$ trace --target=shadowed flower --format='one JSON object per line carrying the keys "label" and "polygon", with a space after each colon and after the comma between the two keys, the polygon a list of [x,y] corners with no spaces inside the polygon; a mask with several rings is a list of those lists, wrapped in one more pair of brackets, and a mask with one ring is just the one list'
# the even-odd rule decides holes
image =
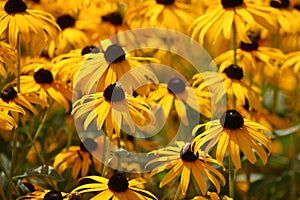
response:
{"label": "shadowed flower", "polygon": [[209,99],[210,95],[209,93],[199,93],[201,94],[205,94],[201,96],[196,94],[195,89],[187,85],[181,78],[176,77],[169,80],[167,84],[160,84],[157,90],[149,93],[148,102],[157,101],[159,105],[161,105],[164,112],[164,117],[168,118],[173,105],[175,106],[175,109],[180,119],[182,120],[183,124],[187,126],[189,124],[187,116],[187,110],[186,106],[187,106],[209,118],[211,114],[210,111],[210,103]]}
{"label": "shadowed flower", "polygon": [[54,100],[65,108],[66,112],[70,111],[69,110],[69,103],[67,99],[71,100],[72,96],[72,95],[71,91],[64,87],[60,82],[56,80],[51,71],[43,68],[41,68],[32,75],[34,76],[25,75],[21,76],[20,80],[21,90],[22,93],[29,93],[34,92],[38,93],[40,99],[46,102],[48,102],[48,96],[49,96]]}
{"label": "shadowed flower", "polygon": [[196,152],[193,151],[190,143],[186,143],[181,141],[177,141],[177,147],[171,146],[154,151],[149,153],[160,157],[156,158],[147,163],[146,167],[147,167],[156,163],[160,164],[151,171],[150,176],[157,174],[166,170],[171,169],[162,180],[159,186],[160,188],[167,184],[181,174],[180,183],[181,191],[182,195],[186,194],[190,181],[191,173],[193,175],[202,193],[202,194],[206,194],[206,179],[203,177],[206,176],[210,182],[211,181],[216,188],[218,193],[220,190],[220,184],[216,176],[222,181],[223,185],[225,185],[225,179],[223,175],[217,170],[213,167],[209,165],[209,163],[218,164],[216,160],[208,156],[204,157],[200,151]]}
{"label": "shadowed flower", "polygon": [[157,199],[153,194],[148,191],[143,189],[143,184],[147,182],[142,178],[136,178],[131,180],[127,180],[125,176],[120,173],[116,173],[109,179],[103,177],[97,176],[88,176],[81,179],[81,180],[86,179],[91,179],[97,182],[95,183],[90,183],[79,186],[72,191],[78,191],[80,194],[90,192],[100,192],[95,196],[90,200],[98,200],[123,199],[129,199],[136,200],[134,199],[148,200]]}
{"label": "shadowed flower", "polygon": [[[47,44],[50,40],[54,40],[56,45],[58,41],[57,36],[59,34],[60,30],[54,19],[52,15],[43,11],[27,9],[26,4],[21,0],[8,0],[4,6],[4,10],[0,11],[0,35],[5,34],[13,48],[17,47],[18,38],[19,38],[28,45],[33,38],[37,38]],[[31,35],[34,34],[34,37]]]}
{"label": "shadowed flower", "polygon": [[130,28],[153,27],[158,27],[171,29],[183,32],[186,32],[187,27],[201,12],[201,7],[196,7],[181,0],[146,0],[139,5],[135,5],[128,9],[125,15],[125,21],[129,26]]}
{"label": "shadowed flower", "polygon": [[67,193],[61,192],[54,190],[43,190],[41,191],[35,191],[28,194],[24,196],[18,197],[17,200],[70,200],[69,195]]}
{"label": "shadowed flower", "polygon": [[8,44],[4,42],[0,42],[0,75],[2,75],[6,80],[7,76],[7,70],[9,69],[5,69],[4,64],[6,64],[10,70],[11,72],[16,73],[16,67],[14,67],[14,63],[16,62],[17,58],[17,54],[15,49],[14,49]]}
{"label": "shadowed flower", "polygon": [[91,122],[96,118],[97,122],[97,127],[100,131],[105,121],[105,130],[109,138],[114,132],[119,136],[122,125],[128,125],[131,133],[134,133],[135,129],[135,125],[144,126],[151,122],[151,116],[148,104],[142,100],[133,97],[126,94],[122,88],[120,83],[118,82],[108,86],[104,91],[89,95],[85,95],[74,103],[72,113],[76,119],[85,114],[87,114],[84,123],[84,129],[86,130]]}
{"label": "shadowed flower", "polygon": [[277,25],[276,21],[274,19],[278,11],[274,8],[265,6],[252,0],[223,0],[218,2],[219,3],[208,8],[206,12],[195,20],[193,22],[190,26],[191,37],[197,40],[202,44],[204,44],[205,35],[210,43],[214,43],[216,41],[220,34],[224,35],[225,39],[229,40],[231,38],[233,23],[236,27],[237,38],[242,41],[246,43],[251,43],[247,35],[247,27],[249,26],[250,29],[257,27],[258,25],[262,26],[270,31],[275,32]]}
{"label": "shadowed flower", "polygon": [[192,145],[195,145],[195,150],[204,149],[206,155],[216,144],[216,158],[218,162],[222,163],[226,152],[228,151],[231,159],[234,165],[237,169],[241,168],[240,149],[241,149],[246,158],[253,164],[257,161],[254,151],[261,159],[264,165],[267,163],[267,158],[268,156],[265,149],[265,147],[270,154],[272,148],[271,133],[268,129],[261,125],[248,119],[244,119],[236,110],[227,110],[222,116],[219,120],[215,120],[202,124],[198,125],[194,128],[193,132],[194,136],[198,130],[202,127],[206,127],[206,130],[195,138]]}
{"label": "shadowed flower", "polygon": [[97,159],[93,159],[91,153],[96,152],[98,152],[101,157],[103,149],[103,148],[98,140],[95,140],[88,138],[82,142],[80,146],[71,146],[68,148],[63,149],[60,153],[56,155],[54,160],[53,167],[58,170],[61,174],[68,168],[72,167],[72,175],[73,179],[77,179],[80,172],[80,177],[83,177],[87,175],[90,167],[92,164],[97,162]]}

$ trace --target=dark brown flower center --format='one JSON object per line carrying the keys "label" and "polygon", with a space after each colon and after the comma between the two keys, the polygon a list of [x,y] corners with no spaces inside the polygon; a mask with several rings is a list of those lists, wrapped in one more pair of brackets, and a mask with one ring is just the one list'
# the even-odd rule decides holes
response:
{"label": "dark brown flower center", "polygon": [[120,12],[112,12],[114,13],[110,13],[101,17],[101,18],[103,21],[111,23],[113,25],[122,25],[123,21],[123,20],[120,14],[118,13]]}
{"label": "dark brown flower center", "polygon": [[86,151],[87,152],[95,150],[97,148],[97,144],[94,140],[90,138],[87,138],[81,143],[80,148],[82,151]]}
{"label": "dark brown flower center", "polygon": [[17,93],[15,89],[13,87],[9,87],[8,89],[3,90],[0,94],[1,99],[6,102],[8,103],[9,101],[15,99],[13,98],[17,97]]}
{"label": "dark brown flower center", "polygon": [[66,14],[66,15],[59,16],[56,21],[56,22],[60,27],[63,30],[67,28],[72,27],[75,25],[75,19],[71,16]]}
{"label": "dark brown flower center", "polygon": [[25,12],[27,8],[26,3],[21,0],[8,0],[5,4],[4,9],[7,14],[13,14]]}
{"label": "dark brown flower center", "polygon": [[191,148],[191,144],[189,143],[187,143],[182,149],[180,152],[181,159],[188,162],[193,162],[197,160],[198,158],[192,150]]}
{"label": "dark brown flower center", "polygon": [[300,11],[300,5],[299,4],[295,4],[297,5],[293,5],[295,6],[293,7],[299,11]]}
{"label": "dark brown flower center", "polygon": [[244,75],[243,76],[243,72],[242,68],[237,65],[231,64],[233,65],[231,65],[225,69],[224,69],[223,73],[225,73],[226,74],[228,78],[237,80],[241,80],[242,79]]}
{"label": "dark brown flower center", "polygon": [[118,83],[110,84],[104,91],[104,96],[106,101],[116,102],[125,99],[125,94],[122,88],[120,83],[116,82]]}
{"label": "dark brown flower center", "polygon": [[42,84],[50,84],[54,81],[52,73],[48,70],[46,70],[42,68],[40,69],[36,72],[34,74],[34,79],[37,83]]}
{"label": "dark brown flower center", "polygon": [[246,43],[242,41],[240,44],[240,48],[245,51],[249,51],[247,52],[257,50],[259,46],[258,43],[257,39],[251,37],[249,38],[251,41],[251,43]]}
{"label": "dark brown flower center", "polygon": [[49,191],[49,192],[45,194],[44,199],[45,200],[63,200],[63,197],[61,193],[55,190],[53,190]]}
{"label": "dark brown flower center", "polygon": [[244,120],[240,113],[235,110],[228,110],[221,116],[220,121],[221,125],[225,128],[233,130],[235,130],[243,127],[244,123]]}
{"label": "dark brown flower center", "polygon": [[124,60],[125,60],[125,53],[121,46],[117,45],[119,44],[114,44],[110,46],[109,46],[106,51],[105,50],[104,56],[106,60],[109,64],[114,63],[120,62]]}
{"label": "dark brown flower center", "polygon": [[270,6],[276,8],[288,8],[288,7],[290,4],[289,0],[271,0],[270,2]]}
{"label": "dark brown flower center", "polygon": [[87,46],[82,49],[81,54],[82,56],[89,53],[99,53],[100,52],[98,48],[95,47],[97,46],[90,45],[92,46]]}
{"label": "dark brown flower center", "polygon": [[233,8],[237,6],[239,6],[243,4],[243,0],[221,0],[221,3],[224,9],[227,8]]}
{"label": "dark brown flower center", "polygon": [[116,173],[118,174],[114,174],[109,180],[108,185],[109,189],[113,191],[114,192],[125,192],[128,188],[129,184],[128,181],[125,176],[120,173]]}
{"label": "dark brown flower center", "polygon": [[156,0],[157,4],[170,5],[171,5],[176,1],[174,0]]}
{"label": "dark brown flower center", "polygon": [[185,91],[185,84],[182,79],[175,77],[176,78],[171,78],[173,79],[169,80],[167,85],[169,93],[176,94],[180,93],[184,91]]}
{"label": "dark brown flower center", "polygon": [[34,186],[30,183],[26,182],[27,183],[23,183],[28,189],[30,192],[34,192],[35,190]]}

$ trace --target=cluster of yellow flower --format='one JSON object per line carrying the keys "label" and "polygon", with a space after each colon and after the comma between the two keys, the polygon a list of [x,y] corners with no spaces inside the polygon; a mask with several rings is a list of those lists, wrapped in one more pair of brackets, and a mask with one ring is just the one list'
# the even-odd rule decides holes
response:
{"label": "cluster of yellow flower", "polygon": [[[291,136],[290,151],[290,194],[284,193],[283,198],[295,199],[297,195],[296,165],[297,149],[294,142],[298,139],[300,108],[299,104],[300,56],[300,2],[296,0],[111,0],[38,0],[8,0],[0,2],[0,144],[12,144],[0,149],[0,183],[0,199],[74,200],[83,199],[107,200],[114,199],[218,199],[249,198],[251,167],[267,165],[269,156],[283,154],[272,145],[279,141],[276,129],[292,128],[279,132]],[[212,58],[204,72],[195,72],[195,66],[180,56],[162,49],[160,45],[167,43],[170,50],[184,44],[175,40],[172,34],[189,36],[190,41],[202,46]],[[170,35],[156,35],[155,43],[141,44],[139,36],[132,34],[136,29],[150,27],[168,29]],[[244,187],[238,185],[237,175],[248,175]],[[160,63],[170,67],[175,73],[163,72]],[[184,49],[200,59],[201,53],[192,49]],[[43,170],[28,170],[28,167],[39,169],[39,165]],[[125,44],[135,47],[131,52]],[[129,38],[124,32],[132,33]],[[141,161],[137,154],[144,156]],[[167,186],[168,190],[158,190]]]}

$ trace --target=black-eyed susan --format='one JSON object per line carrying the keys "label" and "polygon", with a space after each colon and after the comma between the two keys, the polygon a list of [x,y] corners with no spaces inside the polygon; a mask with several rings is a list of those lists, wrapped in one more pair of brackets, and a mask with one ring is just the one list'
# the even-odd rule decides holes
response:
{"label": "black-eyed susan", "polygon": [[157,150],[153,151],[149,153],[160,157],[154,159],[147,163],[146,167],[155,164],[160,164],[151,171],[150,176],[152,176],[163,171],[170,169],[170,170],[162,180],[159,185],[160,188],[167,184],[181,174],[180,182],[181,192],[182,195],[185,195],[187,191],[190,182],[191,174],[193,175],[202,193],[202,194],[206,194],[207,187],[205,176],[216,187],[218,194],[220,191],[220,184],[218,179],[221,180],[223,185],[225,185],[225,179],[223,175],[216,169],[208,164],[219,164],[216,160],[207,155],[204,157],[201,151],[195,152],[193,150],[190,143],[186,143],[182,141],[176,141],[176,147],[170,146]]}
{"label": "black-eyed susan", "polygon": [[1,75],[5,78],[7,78],[7,70],[4,66],[4,64],[8,66],[11,72],[15,73],[16,69],[15,67],[14,69],[14,65],[17,59],[17,54],[15,49],[14,49],[8,44],[4,42],[0,42],[0,75]]}
{"label": "black-eyed susan", "polygon": [[132,134],[135,130],[135,125],[144,126],[151,122],[150,106],[142,100],[133,97],[126,94],[122,88],[120,83],[118,82],[108,86],[104,91],[89,95],[85,95],[74,103],[72,112],[76,120],[83,115],[87,114],[84,123],[84,129],[86,130],[91,122],[96,118],[98,131],[100,130],[105,122],[105,127],[106,132],[109,137],[115,132],[119,137],[120,131],[122,126],[127,125],[129,128]]}
{"label": "black-eyed susan", "polygon": [[189,124],[187,116],[187,110],[186,105],[198,112],[209,118],[211,115],[210,106],[209,93],[197,93],[200,94],[205,94],[201,96],[196,94],[196,90],[192,87],[187,85],[181,78],[176,77],[169,80],[167,84],[160,84],[157,90],[150,92],[148,97],[148,101],[154,101],[161,105],[164,112],[164,115],[167,119],[168,117],[173,105],[179,117],[182,121],[185,126]]}
{"label": "black-eyed susan", "polygon": [[38,94],[41,100],[45,101],[43,102],[48,102],[48,97],[50,97],[65,108],[68,113],[69,109],[69,103],[67,99],[71,100],[72,98],[72,94],[70,90],[66,88],[63,84],[56,80],[51,71],[47,69],[41,68],[40,68],[32,75],[22,75],[20,78],[21,92],[24,93],[29,93],[34,92]]}
{"label": "black-eyed susan", "polygon": [[53,69],[54,73],[58,75],[60,80],[67,85],[68,83],[70,86],[70,88],[73,88],[73,83],[75,78],[76,78],[78,70],[85,61],[88,56],[87,54],[92,53],[98,53],[99,49],[94,46],[90,45],[92,46],[87,46],[82,49],[71,50],[70,52],[66,54],[62,54],[52,59],[53,67]]}
{"label": "black-eyed susan", "polygon": [[[75,86],[81,82],[83,82],[85,92],[88,93],[97,85],[94,84],[98,82],[97,91],[103,91],[108,86],[118,81],[126,74],[121,83],[124,90],[125,91],[130,94],[137,88],[143,84],[150,83],[159,83],[155,75],[148,66],[145,66],[146,63],[141,62],[153,61],[157,62],[157,60],[155,59],[144,57],[136,57],[129,54],[124,51],[122,47],[117,44],[112,44],[107,40],[102,42],[102,48],[104,49],[104,53],[89,54],[89,56],[80,69],[77,77],[75,81]],[[110,44],[106,46],[107,42]]]}
{"label": "black-eyed susan", "polygon": [[[265,47],[259,46],[259,42],[257,38],[249,37],[252,43],[246,43],[242,41],[240,44],[240,48],[236,49],[236,56],[237,64],[242,67],[245,74],[255,76],[258,71],[263,74],[270,76],[274,79],[274,74],[278,72],[278,64],[285,60],[285,56],[281,50],[277,48],[275,48],[264,46]],[[218,56],[213,60],[215,64],[220,65],[220,71],[223,71],[229,65],[234,62],[234,50],[230,50],[225,52]]]}
{"label": "black-eyed susan", "polygon": [[219,199],[226,200],[233,200],[233,198],[231,198],[226,195],[225,194],[222,198],[215,192],[209,192],[208,190],[207,195],[203,196],[196,196],[191,200],[221,200]]}
{"label": "black-eyed susan", "polygon": [[14,119],[10,114],[13,113],[18,113],[25,114],[25,112],[23,108],[18,105],[14,104],[9,104],[6,102],[2,100],[0,100],[0,117],[1,129],[7,130],[11,130],[18,127],[18,125]]}
{"label": "black-eyed susan", "polygon": [[137,199],[148,200],[157,199],[152,193],[144,189],[143,183],[144,184],[147,182],[142,178],[137,178],[129,180],[121,173],[117,173],[112,175],[110,179],[98,176],[87,176],[82,179],[90,179],[97,182],[95,183],[90,183],[79,186],[72,191],[73,192],[77,191],[81,194],[91,192],[100,192],[96,195],[90,200],[95,200],[99,199],[103,200],[118,199]]}
{"label": "black-eyed susan", "polygon": [[20,42],[25,44],[29,44],[31,40],[36,39],[40,40],[40,42],[48,43],[50,40],[54,40],[56,45],[58,40],[57,35],[59,34],[60,30],[59,26],[55,22],[54,17],[50,14],[46,12],[38,10],[32,10],[28,9],[25,3],[21,0],[8,0],[4,6],[4,10],[0,11],[0,35],[4,34],[13,48],[16,48],[20,37]]}
{"label": "black-eyed susan", "polygon": [[274,18],[277,14],[278,11],[274,8],[267,6],[263,5],[262,3],[251,0],[223,0],[218,2],[219,3],[208,8],[205,13],[192,22],[190,28],[191,36],[202,44],[204,44],[205,36],[208,36],[209,43],[214,43],[221,33],[228,41],[231,37],[233,32],[233,25],[235,25],[236,29],[237,38],[242,41],[246,43],[251,43],[247,35],[247,26],[251,29],[256,27],[259,25],[274,33],[277,27],[277,23]]}
{"label": "black-eyed susan", "polygon": [[139,5],[130,7],[127,11],[125,15],[125,21],[129,26],[130,28],[153,27],[157,27],[166,28],[174,30],[183,32],[185,33],[189,24],[201,13],[201,7],[196,7],[183,1],[179,0],[148,0],[143,2]]}
{"label": "black-eyed susan", "polygon": [[255,153],[259,156],[264,164],[266,164],[268,157],[267,150],[270,154],[272,147],[272,143],[271,139],[272,135],[270,131],[265,127],[257,123],[247,119],[243,118],[240,113],[235,110],[227,110],[221,117],[219,120],[215,120],[202,124],[198,125],[194,128],[193,133],[195,135],[199,128],[204,127],[207,129],[204,132],[194,138],[193,145],[195,145],[195,150],[203,149],[206,154],[216,145],[216,158],[218,162],[222,163],[227,150],[229,154],[233,164],[237,169],[241,168],[240,149],[248,160],[253,164],[257,161]]}
{"label": "black-eyed susan", "polygon": [[70,50],[75,49],[79,49],[83,48],[88,45],[90,45],[91,42],[87,35],[76,27],[76,19],[75,17],[68,14],[65,14],[60,16],[56,19],[56,23],[58,24],[62,31],[59,36],[55,36],[57,37],[59,41],[58,45],[57,45],[53,42],[52,41],[49,45],[48,53],[50,57],[51,58],[52,58],[63,53],[68,53]]}
{"label": "black-eyed susan", "polygon": [[[38,96],[37,94],[33,93],[23,94],[19,92],[19,94],[13,87],[9,87],[9,88],[2,90],[0,94],[0,97],[2,101],[8,103],[6,104],[14,106],[17,105],[21,107],[25,108],[31,111],[32,113],[37,114],[38,114],[38,112],[33,104],[35,104],[43,106],[48,106],[47,102],[42,101]],[[14,112],[11,112],[12,115],[17,122],[18,120],[18,113]]]}
{"label": "black-eyed susan", "polygon": [[39,191],[35,191],[25,195],[17,198],[17,200],[70,200],[69,196],[71,196],[64,192],[60,192],[56,190],[51,190],[46,189]]}
{"label": "black-eyed susan", "polygon": [[224,69],[222,73],[214,72],[205,72],[197,74],[193,77],[193,85],[195,86],[200,85],[196,88],[201,91],[203,87],[210,86],[212,90],[213,88],[212,95],[216,95],[214,99],[218,102],[226,95],[234,95],[239,102],[243,105],[245,104],[245,99],[248,99],[250,107],[259,110],[261,106],[260,104],[259,97],[258,89],[254,89],[253,90],[254,86],[250,87],[243,79],[244,76],[243,69],[236,65],[231,64],[231,65]]}
{"label": "black-eyed susan", "polygon": [[53,167],[58,170],[58,172],[62,173],[68,168],[72,168],[72,177],[77,180],[79,173],[81,178],[87,175],[89,170],[93,163],[98,162],[98,160],[92,158],[91,153],[96,152],[100,156],[96,158],[101,159],[102,153],[104,149],[100,142],[100,140],[96,140],[89,138],[85,138],[87,139],[84,139],[80,146],[71,146],[68,148],[63,149],[60,153],[56,155],[54,160]]}

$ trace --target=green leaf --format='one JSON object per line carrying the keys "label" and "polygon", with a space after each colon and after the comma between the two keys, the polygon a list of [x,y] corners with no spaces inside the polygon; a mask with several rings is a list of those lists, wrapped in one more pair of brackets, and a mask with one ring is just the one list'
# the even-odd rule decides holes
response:
{"label": "green leaf", "polygon": [[25,195],[31,191],[24,185],[24,183],[20,180],[22,179],[18,179],[17,184],[17,186],[21,195]]}
{"label": "green leaf", "polygon": [[13,179],[17,179],[22,178],[35,176],[38,177],[45,177],[56,180],[56,181],[60,182],[64,181],[64,178],[52,167],[48,165],[44,165],[37,167],[27,171],[24,174],[13,177]]}
{"label": "green leaf", "polygon": [[298,124],[294,126],[286,129],[274,130],[273,138],[285,136],[289,135],[293,133],[294,133],[300,129],[300,124]]}

